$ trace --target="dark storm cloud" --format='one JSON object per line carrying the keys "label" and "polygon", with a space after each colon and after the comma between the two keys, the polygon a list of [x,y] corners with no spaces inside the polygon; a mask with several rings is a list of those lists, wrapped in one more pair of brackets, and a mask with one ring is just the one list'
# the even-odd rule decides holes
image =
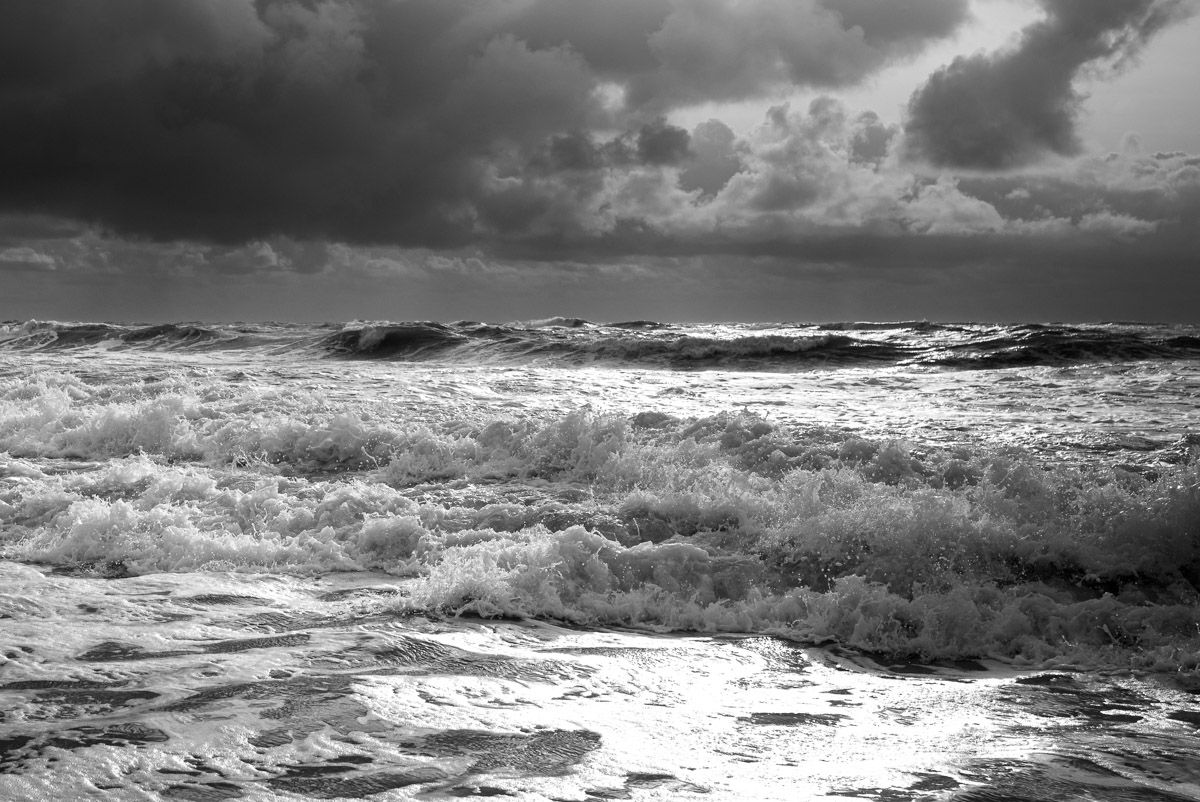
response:
{"label": "dark storm cloud", "polygon": [[[756,97],[792,86],[845,86],[953,31],[966,17],[966,0],[902,0],[883,9],[860,0],[594,0],[528,0],[503,4],[452,0],[6,0],[0,14],[0,211],[69,218],[152,239],[194,238],[231,243],[281,236],[448,247],[474,242],[489,232],[552,223],[551,197],[517,192],[513,185],[542,180],[524,172],[533,163],[572,170],[665,168],[708,156],[689,150],[688,133],[655,120],[679,104]],[[709,177],[692,179],[710,193],[732,164],[727,155]],[[582,198],[578,185],[558,188]]]}
{"label": "dark storm cloud", "polygon": [[924,41],[932,37],[948,36],[962,22],[967,10],[966,4],[944,2],[940,0],[890,0],[883,2],[876,0],[820,0],[821,6],[837,14],[846,29],[860,29],[866,42],[877,47],[918,49]]}
{"label": "dark storm cloud", "polygon": [[919,51],[928,41],[948,36],[967,19],[967,0],[761,0],[734,3],[727,0],[608,0],[602,3],[573,0],[535,0],[513,22],[510,30],[536,47],[568,44],[581,54],[603,80],[618,82],[627,88],[627,99],[636,108],[664,109],[683,103],[744,99],[783,85],[833,87],[854,84],[892,60]]}
{"label": "dark storm cloud", "polygon": [[[1051,264],[1073,275],[1126,259],[1182,266],[1200,249],[1200,163],[1186,154],[1123,155],[1055,162],[1038,173],[981,172],[964,177],[914,175],[896,155],[902,140],[931,158],[1001,166],[1074,145],[1074,80],[1082,70],[1115,69],[1184,7],[1164,0],[1046,0],[1048,15],[1011,52],[957,62],[918,95],[907,132],[870,112],[856,113],[823,96],[802,109],[780,104],[744,136],[715,119],[685,131],[671,112],[681,104],[765,96],[784,87],[843,85],[953,30],[965,13],[963,0],[729,0],[510,0],[108,0],[8,0],[0,8],[0,269],[22,275],[120,277],[141,287],[150,275],[202,282],[261,278],[298,293],[300,273],[353,278],[367,287],[376,275],[406,282],[436,273],[439,287],[535,287],[569,263],[665,276],[673,264],[709,258],[819,270],[938,271],[979,264]],[[994,117],[963,115],[932,88],[937,83],[985,98]],[[958,132],[949,141],[919,126],[936,122]],[[442,256],[471,269],[442,268]]]}
{"label": "dark storm cloud", "polygon": [[[1052,163],[1038,171],[927,176],[905,170],[893,154],[896,130],[871,112],[852,114],[834,98],[820,96],[805,108],[773,107],[760,126],[741,138],[719,121],[709,120],[688,133],[658,118],[602,135],[579,127],[503,154],[479,170],[479,187],[464,215],[473,236],[462,248],[441,251],[477,259],[532,264],[666,264],[662,260],[703,258],[773,259],[798,265],[926,271],[1057,258],[1056,269],[1070,272],[1122,259],[1178,266],[1193,260],[1200,245],[1200,158],[1181,153],[1115,154]],[[414,276],[432,261],[410,258],[411,245],[388,252],[324,244],[316,237],[269,236],[230,246],[186,242],[144,246],[95,230],[58,230],[31,218],[0,216],[0,245],[13,265],[53,264],[64,273],[186,271],[192,274],[344,272]]]}
{"label": "dark storm cloud", "polygon": [[637,155],[644,164],[659,165],[673,165],[681,162],[690,155],[690,136],[686,130],[670,124],[661,118],[640,127],[637,138]]}
{"label": "dark storm cloud", "polygon": [[87,228],[79,223],[60,218],[41,215],[8,215],[0,214],[0,246],[18,246],[30,241],[67,239],[78,236],[86,232]]}
{"label": "dark storm cloud", "polygon": [[1169,24],[1190,14],[1194,7],[1190,0],[1041,0],[1047,17],[1025,29],[1017,46],[995,53],[960,57],[933,75],[911,98],[905,130],[909,154],[941,166],[989,170],[998,170],[1027,164],[1048,153],[1072,156],[1081,150],[1076,124],[1083,97],[1073,84],[1083,70],[1116,71],[1136,56],[1151,36]]}
{"label": "dark storm cloud", "polygon": [[541,140],[545,132],[583,127],[592,120],[594,77],[579,56],[563,48],[536,50],[509,36],[473,31],[467,3],[312,2],[223,0],[115,0],[102,6],[79,0],[38,0],[0,9],[0,50],[25,80],[7,82],[0,94],[0,171],[5,177],[0,203],[9,209],[45,211],[102,223],[119,231],[165,238],[188,236],[235,242],[275,234],[450,243],[467,237],[471,222],[461,203],[476,183],[481,158]]}
{"label": "dark storm cloud", "polygon": [[670,105],[717,100],[738,100],[786,84],[828,88],[853,85],[891,61],[914,52],[930,40],[948,35],[968,17],[966,0],[897,0],[893,3],[867,3],[856,0],[762,0],[746,3],[731,3],[724,0],[674,0],[671,12],[649,38],[649,47],[657,68],[630,76],[629,97],[636,106]]}
{"label": "dark storm cloud", "polygon": [[728,182],[731,178],[742,170],[743,166],[735,145],[736,139],[734,132],[719,120],[712,119],[699,124],[692,133],[690,141],[693,158],[680,173],[679,186],[686,191],[699,190],[703,197],[714,197]]}
{"label": "dark storm cloud", "polygon": [[552,137],[530,160],[529,168],[544,175],[566,171],[592,171],[610,168],[625,168],[637,165],[669,166],[678,164],[692,157],[689,133],[684,129],[669,123],[662,117],[638,125],[611,139],[599,141],[587,131],[576,131]]}
{"label": "dark storm cloud", "polygon": [[887,156],[890,145],[900,130],[895,124],[884,124],[876,113],[868,111],[862,113],[856,118],[849,144],[853,161],[862,163],[878,165]]}

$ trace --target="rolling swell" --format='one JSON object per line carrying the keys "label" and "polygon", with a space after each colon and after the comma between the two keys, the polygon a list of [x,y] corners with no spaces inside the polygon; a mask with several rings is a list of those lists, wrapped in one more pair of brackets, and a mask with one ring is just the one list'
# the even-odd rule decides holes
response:
{"label": "rolling swell", "polygon": [[[222,331],[218,329],[189,324],[164,324],[132,327],[105,323],[70,323],[30,321],[22,324],[0,326],[0,348],[40,350],[64,350],[100,346],[149,350],[163,350],[204,346],[228,347],[236,341],[247,340],[244,333],[234,330]],[[253,346],[253,340],[249,340],[246,345]]]}
{"label": "rolling swell", "polygon": [[0,351],[85,349],[190,350],[261,350],[273,357],[299,353],[342,359],[403,361],[410,360],[484,364],[535,362],[552,366],[606,365],[685,370],[719,369],[776,371],[905,365],[961,370],[979,370],[1100,363],[1200,359],[1200,331],[1196,327],[1136,324],[1029,324],[1005,326],[921,322],[797,324],[774,325],[752,324],[692,325],[639,320],[596,325],[577,318],[552,318],[547,320],[504,324],[464,321],[448,324],[433,322],[357,322],[344,325],[267,323],[256,326],[187,323],[148,325],[38,321],[0,323]]}
{"label": "rolling swell", "polygon": [[132,345],[158,346],[167,348],[181,346],[185,347],[221,340],[223,335],[213,329],[184,324],[162,324],[137,329],[122,333],[119,338],[125,343]]}
{"label": "rolling swell", "polygon": [[346,329],[324,337],[319,347],[331,355],[343,358],[393,360],[425,360],[438,358],[492,362],[538,361],[570,365],[597,364],[694,369],[714,368],[766,370],[900,361],[916,353],[904,344],[873,342],[831,333],[769,334],[723,337],[688,334],[646,321],[603,327],[544,326],[540,321],[535,324],[493,325],[469,322],[446,325],[425,322],[366,326]]}
{"label": "rolling swell", "polygon": [[636,320],[632,321],[617,322],[606,324],[607,328],[635,330],[658,330],[670,328],[670,324],[662,323],[649,320]]}
{"label": "rolling swell", "polygon": [[909,330],[917,332],[960,331],[962,327],[950,324],[942,324],[925,321],[875,322],[858,321],[860,322],[835,322],[820,324],[817,328],[824,331],[851,331],[855,330],[866,331],[900,331]]}
{"label": "rolling swell", "polygon": [[540,321],[534,324],[408,323],[345,330],[326,337],[321,347],[337,356],[370,359],[444,359],[490,362],[546,361],[570,365],[600,364],[682,369],[778,370],[912,364],[963,370],[1065,365],[1087,363],[1200,358],[1200,337],[1195,332],[1151,327],[1078,327],[1038,325],[1003,327],[959,326],[923,323],[822,325],[761,332],[750,326],[726,326],[717,334],[709,327],[661,324],[645,321],[604,325],[546,325]]}
{"label": "rolling swell", "polygon": [[982,369],[1047,365],[1051,366],[1095,362],[1112,362],[1187,359],[1200,358],[1200,338],[1192,335],[1158,336],[1145,331],[1111,330],[1103,328],[1052,327],[1031,325],[1012,328],[996,336],[986,337],[951,346],[947,352],[931,359],[925,358],[917,360],[946,367]]}
{"label": "rolling swell", "polygon": [[902,346],[864,341],[842,335],[793,336],[769,334],[726,339],[698,336],[684,336],[667,339],[638,338],[613,338],[587,344],[582,350],[604,360],[633,363],[645,363],[681,368],[719,368],[766,369],[805,365],[809,366],[830,365],[844,366],[869,362],[896,362],[912,353]]}
{"label": "rolling swell", "polygon": [[101,323],[65,323],[31,321],[14,326],[5,326],[0,332],[0,346],[33,349],[62,349],[92,345],[118,337],[122,331],[119,327]]}

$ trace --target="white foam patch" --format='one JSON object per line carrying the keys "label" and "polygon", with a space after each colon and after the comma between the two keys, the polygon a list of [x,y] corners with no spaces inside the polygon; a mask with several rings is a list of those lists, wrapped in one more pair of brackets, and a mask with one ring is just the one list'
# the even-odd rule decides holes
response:
{"label": "white foam patch", "polygon": [[[109,576],[158,572],[265,572],[300,575],[377,569],[413,579],[408,607],[551,618],[593,625],[736,632],[769,632],[933,658],[989,654],[1038,663],[1067,660],[1191,670],[1197,665],[1197,560],[1191,532],[1200,507],[1200,481],[1186,441],[1159,462],[1116,469],[998,449],[988,433],[964,435],[959,424],[1013,434],[1050,402],[1070,406],[1123,383],[1144,410],[1113,429],[1146,427],[1155,415],[1175,419],[1186,398],[1147,390],[1175,366],[1135,366],[1135,381],[1092,367],[950,374],[898,368],[781,375],[493,366],[336,364],[296,354],[85,351],[0,355],[0,556]],[[1066,412],[1036,436],[1060,443],[1073,431]],[[731,396],[747,401],[747,412],[721,412]],[[874,427],[891,432],[887,439],[860,436]],[[858,421],[858,435],[828,425]],[[1093,399],[1092,417],[1114,412]]]}
{"label": "white foam patch", "polygon": [[[1161,787],[1186,796],[1200,789],[1183,768],[1199,743],[1185,716],[1191,697],[1156,681],[1129,676],[1030,674],[999,663],[923,665],[879,663],[848,651],[805,648],[775,638],[691,636],[572,629],[546,624],[398,617],[387,612],[404,584],[384,575],[358,574],[311,578],[229,574],[168,574],[112,580],[51,576],[24,566],[0,563],[8,599],[54,599],[50,604],[8,606],[5,627],[17,656],[0,668],[7,737],[0,793],[13,800],[142,794],[191,799],[223,789],[246,795],[372,795],[404,781],[407,794],[489,789],[558,798],[647,793],[673,798],[746,797],[774,800],[875,793],[945,793],[979,787],[1012,798],[1026,788],[1079,789],[1114,797]],[[53,643],[40,635],[49,624],[60,635]]]}

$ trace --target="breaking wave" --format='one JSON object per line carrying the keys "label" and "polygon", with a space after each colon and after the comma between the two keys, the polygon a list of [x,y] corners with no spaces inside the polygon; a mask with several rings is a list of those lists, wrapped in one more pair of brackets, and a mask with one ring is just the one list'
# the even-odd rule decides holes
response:
{"label": "breaking wave", "polygon": [[545,618],[592,626],[622,625],[662,630],[760,632],[920,658],[1000,657],[1031,665],[1078,663],[1171,670],[1200,668],[1200,445],[1188,439],[1178,444],[1176,461],[1151,475],[1113,467],[1063,466],[1020,453],[961,447],[931,451],[896,441],[873,441],[838,430],[781,426],[744,414],[681,420],[655,411],[617,417],[576,411],[544,419],[413,425],[331,410],[315,394],[254,399],[174,388],[94,388],[69,375],[45,375],[0,386],[0,557],[104,575],[195,570],[289,573],[379,569],[409,578],[403,607],[444,613]]}
{"label": "breaking wave", "polygon": [[468,338],[449,327],[435,323],[413,323],[400,325],[375,325],[358,328],[347,328],[324,338],[319,345],[332,354],[355,358],[376,358],[387,359],[428,357],[467,343]]}

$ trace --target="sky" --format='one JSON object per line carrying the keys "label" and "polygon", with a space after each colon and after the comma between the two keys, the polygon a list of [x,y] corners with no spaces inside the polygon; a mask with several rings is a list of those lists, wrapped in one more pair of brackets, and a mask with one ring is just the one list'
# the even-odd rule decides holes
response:
{"label": "sky", "polygon": [[1200,101],[1200,0],[231,0],[8,0],[0,5],[0,320],[520,320],[562,315],[600,321],[807,320],[1200,321]]}

